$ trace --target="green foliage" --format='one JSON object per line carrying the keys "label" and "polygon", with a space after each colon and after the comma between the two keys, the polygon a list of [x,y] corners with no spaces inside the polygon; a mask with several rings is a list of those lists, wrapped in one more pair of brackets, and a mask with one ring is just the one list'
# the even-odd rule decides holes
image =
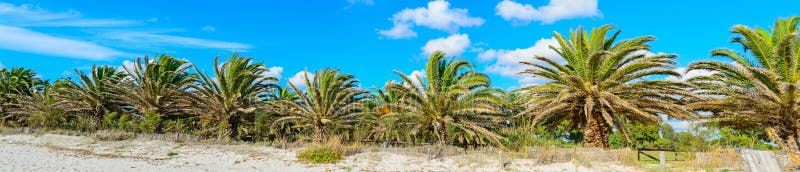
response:
{"label": "green foliage", "polygon": [[538,55],[531,58],[537,62],[522,62],[530,67],[520,73],[547,80],[546,83],[521,88],[531,99],[525,103],[522,113],[533,117],[532,121],[534,125],[559,125],[562,120],[571,120],[583,129],[584,146],[593,147],[608,147],[608,134],[615,129],[626,134],[625,122],[650,123],[660,121],[659,115],[671,116],[675,118],[692,118],[692,112],[686,110],[677,97],[691,97],[690,93],[684,91],[686,84],[677,81],[644,79],[661,75],[680,77],[674,70],[676,54],[663,54],[649,55],[637,52],[650,50],[649,42],[656,39],[651,36],[636,37],[625,40],[617,40],[620,31],[610,34],[614,27],[610,25],[604,25],[587,31],[580,27],[576,30],[570,30],[568,37],[556,32],[554,36],[560,46],[551,47],[553,51],[563,57],[565,62]]}
{"label": "green foliage", "polygon": [[661,137],[659,133],[660,129],[658,125],[636,124],[627,124],[628,132],[628,136],[631,140],[629,143],[622,132],[615,132],[609,136],[609,141],[612,148],[620,148],[624,147],[639,148],[672,148],[672,140],[665,138]]}
{"label": "green foliage", "polygon": [[132,120],[131,115],[127,114],[121,114],[116,123],[117,124],[116,128],[128,131],[132,131],[135,130],[136,123],[135,122],[137,121]]}
{"label": "green foliage", "polygon": [[160,126],[162,121],[161,116],[160,114],[153,112],[147,112],[149,113],[145,113],[142,119],[141,123],[139,123],[139,127],[141,131],[146,132],[152,133],[156,131]]}
{"label": "green foliage", "polygon": [[718,134],[718,138],[711,140],[711,143],[716,145],[733,147],[740,148],[746,148],[762,150],[770,150],[774,149],[774,147],[765,142],[764,139],[759,137],[759,135],[763,135],[761,132],[744,130],[735,130],[727,127],[719,128]]}
{"label": "green foliage", "polygon": [[304,160],[313,163],[335,163],[342,159],[343,159],[343,154],[339,153],[328,147],[322,146],[320,147],[308,149],[299,153],[297,156],[298,159]]}
{"label": "green foliage", "polygon": [[167,156],[171,157],[176,156],[179,154],[174,152],[169,152],[168,151]]}
{"label": "green foliage", "polygon": [[104,128],[117,128],[118,126],[118,121],[119,113],[115,112],[110,112],[112,113],[107,113],[103,115],[103,122]]}

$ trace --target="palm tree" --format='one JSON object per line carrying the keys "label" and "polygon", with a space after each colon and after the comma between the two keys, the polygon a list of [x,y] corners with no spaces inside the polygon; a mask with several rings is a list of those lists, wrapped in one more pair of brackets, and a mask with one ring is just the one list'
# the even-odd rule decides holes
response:
{"label": "palm tree", "polygon": [[30,95],[16,94],[11,96],[15,101],[10,106],[9,113],[12,118],[18,120],[26,126],[46,128],[54,128],[66,121],[67,117],[64,113],[64,109],[57,105],[58,101],[56,93],[57,86],[44,86],[41,88],[31,88]]}
{"label": "palm tree", "polygon": [[561,48],[549,47],[563,58],[566,64],[562,64],[559,60],[540,56],[533,57],[543,63],[522,62],[531,67],[520,73],[547,79],[548,83],[526,87],[521,90],[532,97],[525,103],[526,110],[521,114],[533,115],[532,125],[557,125],[566,120],[570,120],[577,126],[581,126],[583,131],[583,141],[585,147],[608,147],[608,137],[614,127],[626,135],[625,122],[661,123],[660,113],[675,118],[688,118],[693,116],[681,104],[679,99],[690,95],[684,90],[685,85],[677,81],[661,80],[651,80],[657,75],[681,76],[673,70],[675,55],[668,54],[646,55],[639,51],[649,51],[649,42],[655,39],[649,35],[616,42],[619,31],[607,38],[607,33],[614,28],[607,25],[592,29],[590,34],[581,28],[570,32],[570,40],[557,32],[553,33]]}
{"label": "palm tree", "polygon": [[75,72],[79,78],[78,83],[71,81],[67,82],[64,87],[59,89],[58,97],[62,100],[57,104],[64,107],[67,112],[71,112],[80,115],[87,115],[101,125],[102,115],[112,112],[122,112],[122,107],[119,96],[112,92],[110,88],[118,85],[120,80],[125,77],[125,73],[119,72],[114,66],[92,66],[91,73],[87,74],[76,69]]}
{"label": "palm tree", "polygon": [[[410,134],[410,130],[413,126],[415,120],[414,116],[409,114],[396,112],[393,107],[400,106],[402,97],[391,90],[373,87],[374,92],[371,96],[372,100],[369,106],[372,110],[372,113],[364,116],[364,120],[360,124],[370,129],[367,138],[374,141],[397,142],[414,142],[414,137]],[[383,87],[385,88],[395,81],[390,81]]]}
{"label": "palm tree", "polygon": [[[463,137],[476,144],[485,144],[484,139],[499,145],[501,136],[487,129],[502,119],[501,112],[502,99],[497,96],[498,90],[488,88],[490,81],[487,75],[474,71],[471,63],[465,60],[454,58],[447,60],[444,53],[437,51],[429,57],[425,70],[426,74],[424,79],[419,76],[409,77],[397,71],[394,72],[403,79],[403,83],[390,83],[386,88],[401,97],[400,103],[393,106],[393,113],[389,115],[411,115],[415,120],[411,133],[418,136],[423,135],[434,136],[434,140],[440,148],[448,143],[449,138]],[[449,128],[460,135],[448,135]]]}
{"label": "palm tree", "polygon": [[328,69],[315,72],[313,79],[308,77],[308,72],[305,72],[305,90],[300,89],[299,87],[289,82],[289,84],[292,88],[300,97],[300,102],[288,100],[280,100],[271,102],[276,106],[287,108],[280,117],[275,120],[273,124],[275,126],[288,122],[293,122],[297,128],[310,129],[313,134],[312,140],[318,143],[325,140],[332,130],[349,128],[353,124],[358,122],[358,117],[366,112],[364,110],[364,105],[368,99],[364,96],[369,92],[358,87],[358,82],[353,75],[341,74],[338,70]]}
{"label": "palm tree", "polygon": [[221,64],[219,62],[219,57],[216,57],[214,64],[214,76],[212,77],[202,73],[196,66],[195,69],[199,75],[199,83],[191,86],[199,95],[196,99],[197,104],[195,112],[201,114],[201,118],[215,122],[220,127],[217,132],[221,138],[226,135],[231,139],[238,139],[239,124],[243,122],[248,117],[252,117],[258,106],[259,96],[269,91],[273,84],[277,79],[273,77],[265,75],[268,70],[263,63],[253,63],[253,58],[242,57],[237,54],[233,54],[228,61]]}
{"label": "palm tree", "polygon": [[4,69],[0,70],[0,116],[2,119],[0,123],[5,123],[3,122],[12,117],[7,116],[8,104],[14,103],[12,97],[15,95],[31,95],[30,89],[39,86],[47,82],[45,82],[38,78],[36,73],[30,69],[20,68],[14,68],[10,69]]}
{"label": "palm tree", "polygon": [[708,123],[739,129],[763,128],[771,140],[793,157],[795,161],[800,161],[800,116],[800,58],[800,39],[798,39],[798,23],[800,17],[792,17],[777,20],[774,26],[768,30],[761,28],[751,28],[739,25],[733,28],[732,32],[738,35],[731,41],[742,46],[748,55],[724,48],[713,50],[712,55],[732,60],[734,62],[702,61],[693,63],[689,66],[689,70],[704,70],[711,71],[712,75],[694,77],[689,80],[692,84],[697,86],[697,93],[705,96],[698,101],[687,105],[692,110],[711,112]]}
{"label": "palm tree", "polygon": [[[191,66],[188,61],[177,59],[171,56],[166,55],[162,55],[152,60],[147,57],[141,58],[137,58],[133,66],[129,67],[125,65],[124,69],[129,76],[125,78],[119,87],[114,87],[114,91],[120,95],[121,101],[128,105],[130,105],[140,114],[154,113],[162,116],[162,119],[176,118],[186,114],[191,107],[190,99],[186,97],[192,95],[186,91],[192,83],[196,81],[196,75],[188,73],[188,70]],[[156,128],[156,132],[161,132],[162,126],[159,124]]]}

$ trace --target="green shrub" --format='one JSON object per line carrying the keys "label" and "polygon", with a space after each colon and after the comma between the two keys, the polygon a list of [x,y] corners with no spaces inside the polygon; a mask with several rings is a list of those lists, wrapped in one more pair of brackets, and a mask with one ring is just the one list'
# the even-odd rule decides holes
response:
{"label": "green shrub", "polygon": [[119,113],[115,112],[110,112],[112,113],[107,113],[103,115],[103,119],[104,127],[106,128],[113,129],[117,127],[118,117],[119,117]]}
{"label": "green shrub", "polygon": [[333,163],[337,162],[342,159],[343,159],[343,155],[341,153],[337,152],[332,149],[328,147],[316,147],[318,148],[313,148],[303,151],[298,154],[298,159],[304,160],[313,163]]}
{"label": "green shrub", "polygon": [[171,157],[176,156],[179,154],[174,152],[169,152],[168,151],[167,156]]}
{"label": "green shrub", "polygon": [[139,125],[141,131],[151,133],[157,132],[156,131],[159,126],[161,122],[161,115],[157,113],[149,112],[143,116],[142,122]]}

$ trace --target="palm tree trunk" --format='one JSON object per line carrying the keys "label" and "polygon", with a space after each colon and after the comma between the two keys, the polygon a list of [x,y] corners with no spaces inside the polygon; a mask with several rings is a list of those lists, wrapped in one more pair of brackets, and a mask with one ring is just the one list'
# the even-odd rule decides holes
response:
{"label": "palm tree trunk", "polygon": [[778,147],[785,151],[795,163],[800,163],[800,143],[798,143],[798,138],[800,138],[800,131],[795,130],[791,133],[784,131],[780,129],[771,128],[767,128],[766,131],[767,135],[774,143],[778,144]]}
{"label": "palm tree trunk", "polygon": [[443,157],[443,150],[447,143],[446,137],[446,133],[442,127],[438,124],[433,124],[434,133],[436,134],[437,138],[437,154],[435,158],[439,158]]}
{"label": "palm tree trunk", "polygon": [[231,115],[228,119],[228,123],[229,137],[231,140],[235,140],[238,138],[238,134],[239,120],[237,115]]}
{"label": "palm tree trunk", "polygon": [[316,143],[322,143],[325,139],[325,127],[323,126],[314,126],[313,133],[314,131],[312,141]]}
{"label": "palm tree trunk", "polygon": [[587,120],[583,127],[583,139],[582,141],[585,147],[592,148],[605,148],[609,147],[608,141],[608,137],[610,132],[610,127],[605,123],[598,118],[602,118],[598,115],[590,115]]}

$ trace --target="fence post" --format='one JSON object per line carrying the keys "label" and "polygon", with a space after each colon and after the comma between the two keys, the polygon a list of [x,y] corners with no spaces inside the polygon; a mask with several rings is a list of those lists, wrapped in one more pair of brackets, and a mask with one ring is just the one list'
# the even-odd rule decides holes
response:
{"label": "fence post", "polygon": [[502,170],[504,168],[503,155],[503,151],[501,150],[497,151],[499,152],[499,156],[497,157],[499,157],[499,161],[500,169]]}
{"label": "fence post", "polygon": [[659,151],[659,158],[660,166],[661,168],[665,168],[666,167],[666,163],[665,152],[663,151]]}

